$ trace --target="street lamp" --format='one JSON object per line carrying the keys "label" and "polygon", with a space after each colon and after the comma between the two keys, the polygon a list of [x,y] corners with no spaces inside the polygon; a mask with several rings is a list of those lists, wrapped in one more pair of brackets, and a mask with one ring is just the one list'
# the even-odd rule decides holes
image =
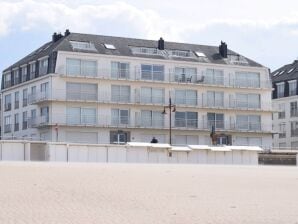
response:
{"label": "street lamp", "polygon": [[171,120],[172,115],[171,117],[172,112],[176,112],[176,105],[172,104],[171,97],[169,97],[169,104],[166,106],[164,106],[164,110],[163,110],[162,114],[165,114],[163,115],[167,114],[166,111],[166,109],[169,109],[169,143],[171,146],[172,142],[171,130],[172,128],[172,118]]}

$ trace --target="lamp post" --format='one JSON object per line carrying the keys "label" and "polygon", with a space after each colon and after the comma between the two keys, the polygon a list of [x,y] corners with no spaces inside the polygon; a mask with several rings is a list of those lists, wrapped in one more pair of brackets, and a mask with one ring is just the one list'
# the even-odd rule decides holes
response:
{"label": "lamp post", "polygon": [[169,99],[169,104],[166,106],[164,106],[164,110],[163,110],[162,114],[165,114],[163,115],[167,114],[166,111],[166,109],[169,109],[169,143],[171,146],[172,142],[172,138],[171,134],[172,130],[171,131],[172,127],[172,117],[171,119],[172,115],[171,117],[172,112],[176,112],[176,105],[172,104],[172,101],[170,96]]}

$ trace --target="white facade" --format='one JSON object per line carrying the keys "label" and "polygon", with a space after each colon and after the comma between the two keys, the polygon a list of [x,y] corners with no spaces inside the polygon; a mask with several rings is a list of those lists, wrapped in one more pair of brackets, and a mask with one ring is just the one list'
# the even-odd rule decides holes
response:
{"label": "white facade", "polygon": [[[204,63],[119,56],[59,51],[57,57],[55,72],[13,86],[2,90],[2,138],[23,138],[27,139],[87,143],[98,143],[103,144],[128,141],[135,142],[150,142],[153,136],[161,143],[169,142],[169,109],[166,115],[162,115],[164,106],[168,105],[169,96],[176,105],[176,112],[172,112],[172,142],[177,145],[194,144],[210,144],[210,133],[211,125],[215,123],[216,133],[224,135],[218,142],[225,144],[228,140],[231,145],[257,145],[267,148],[272,146],[272,121],[271,86],[267,68],[235,65]],[[148,67],[141,65],[154,65],[163,67],[163,79],[153,77],[160,75],[160,71],[155,72],[152,66],[152,73],[148,72]],[[191,76],[186,77],[180,76],[177,72],[179,68],[193,68]],[[129,64],[123,69],[118,69],[115,76],[115,66],[114,62]],[[249,79],[249,74],[258,74],[259,86]],[[239,82],[238,75],[242,72],[246,73],[247,81]],[[78,64],[75,58],[80,60],[80,74],[74,72]],[[19,107],[14,106],[19,100]],[[15,92],[19,92],[18,100]],[[26,106],[26,97],[28,102]]]}

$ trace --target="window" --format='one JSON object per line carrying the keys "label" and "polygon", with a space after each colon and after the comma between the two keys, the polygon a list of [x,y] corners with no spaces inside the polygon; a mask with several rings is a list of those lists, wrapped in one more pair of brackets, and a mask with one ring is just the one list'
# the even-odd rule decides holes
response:
{"label": "window", "polygon": [[11,94],[7,94],[9,95],[5,95],[4,100],[4,104],[5,106],[4,111],[10,111],[11,109]]}
{"label": "window", "polygon": [[210,84],[219,85],[223,85],[224,83],[224,74],[222,70],[211,69],[207,69],[206,71],[206,75],[204,81],[205,83]]}
{"label": "window", "polygon": [[[291,142],[291,147],[293,151],[293,149],[296,150],[298,149],[298,141],[293,141],[295,142]],[[285,145],[284,147],[286,147],[286,142]]]}
{"label": "window", "polygon": [[236,79],[235,80],[235,85],[238,87],[246,87],[259,88],[260,86],[260,75],[259,73],[251,72],[236,72],[235,75]]}
{"label": "window", "polygon": [[34,120],[35,118],[36,120],[36,109],[32,109],[31,112],[31,117],[30,118]]}
{"label": "window", "polygon": [[96,108],[86,108],[74,107],[70,107],[68,108],[67,109],[67,123],[70,124],[76,125],[80,124],[89,125],[96,124]]}
{"label": "window", "polygon": [[236,137],[236,145],[249,146],[262,146],[262,138],[258,137]]}
{"label": "window", "polygon": [[237,115],[236,118],[236,125],[237,129],[242,130],[261,130],[261,117],[258,115]]}
{"label": "window", "polygon": [[141,67],[141,79],[146,80],[163,81],[164,81],[164,66],[162,65],[146,65],[142,64]]}
{"label": "window", "polygon": [[164,117],[161,111],[141,110],[141,117],[142,127],[163,127],[164,125]]}
{"label": "window", "polygon": [[27,79],[27,66],[22,66],[21,70],[22,74],[22,82],[25,82]]}
{"label": "window", "polygon": [[198,136],[192,135],[175,135],[174,142],[175,140],[175,145],[198,145]]}
{"label": "window", "polygon": [[198,121],[197,112],[176,112],[175,115],[175,126],[178,127],[196,128],[198,127]]}
{"label": "window", "polygon": [[197,91],[195,90],[175,90],[175,102],[176,104],[187,105],[197,105]]}
{"label": "window", "polygon": [[4,87],[7,88],[11,86],[11,74],[9,73],[5,74],[4,75]]}
{"label": "window", "polygon": [[31,95],[34,96],[36,95],[36,86],[32,86],[31,89]]}
{"label": "window", "polygon": [[25,89],[23,91],[23,107],[27,106],[28,102],[28,91],[29,90]]}
{"label": "window", "polygon": [[293,121],[292,123],[291,121],[291,137],[297,137],[298,135],[298,122],[297,121]]}
{"label": "window", "polygon": [[224,92],[210,91],[208,91],[207,94],[207,106],[210,107],[223,107],[224,105]]}
{"label": "window", "polygon": [[236,107],[239,108],[260,108],[260,94],[249,94],[237,93],[236,96]]}
{"label": "window", "polygon": [[30,80],[34,78],[35,78],[36,72],[36,63],[34,62],[35,63],[31,63],[30,66]]}
{"label": "window", "polygon": [[111,74],[112,78],[128,79],[129,77],[129,63],[115,62],[111,62]]}
{"label": "window", "polygon": [[103,44],[106,49],[115,50],[116,48],[114,45],[110,44]]}
{"label": "window", "polygon": [[175,81],[182,82],[191,82],[196,81],[197,69],[195,68],[186,68],[176,67],[175,70]]}
{"label": "window", "polygon": [[[286,143],[285,142],[281,142],[280,144],[279,142],[279,149],[285,149],[286,147]],[[297,141],[297,143],[298,143],[298,142]]]}
{"label": "window", "polygon": [[68,100],[78,100],[93,101],[97,101],[98,99],[98,89],[97,84],[81,83],[66,83],[66,96]]}
{"label": "window", "polygon": [[15,114],[14,117],[14,131],[19,131],[19,114]]}
{"label": "window", "polygon": [[114,102],[130,102],[130,86],[111,85],[111,100]]}
{"label": "window", "polygon": [[89,42],[77,41],[69,41],[73,49],[85,50],[90,51],[97,51],[93,43]]}
{"label": "window", "polygon": [[155,88],[143,87],[141,89],[141,101],[142,103],[163,104],[164,102],[164,89]]}
{"label": "window", "polygon": [[110,143],[113,144],[125,144],[125,143],[130,141],[130,132],[126,132],[118,130],[119,131],[110,131]]}
{"label": "window", "polygon": [[207,113],[207,119],[208,121],[207,126],[209,130],[210,128],[211,130],[212,126],[216,129],[216,128],[220,129],[224,129],[224,114],[211,113]]}
{"label": "window", "polygon": [[194,57],[194,56],[193,52],[186,50],[167,50],[167,52],[168,52],[170,56],[177,57],[186,57],[186,58],[190,57]]}
{"label": "window", "polygon": [[199,57],[206,57],[206,55],[204,53],[196,51],[195,54]]}
{"label": "window", "polygon": [[289,96],[291,96],[296,95],[297,87],[297,81],[296,80],[293,80],[288,82],[289,84]]}
{"label": "window", "polygon": [[15,93],[15,104],[14,102],[15,106],[15,109],[18,109],[19,107],[19,91],[18,91],[16,92]]}
{"label": "window", "polygon": [[47,105],[46,107],[42,107],[40,108],[41,122],[44,123],[48,123],[49,121],[49,108]]}
{"label": "window", "polygon": [[285,138],[286,136],[286,123],[280,123],[279,126],[279,138]]}
{"label": "window", "polygon": [[97,75],[97,61],[85,60],[75,59],[67,58],[66,61],[66,74],[68,75],[77,76],[81,76],[96,77]]}
{"label": "window", "polygon": [[156,55],[160,54],[161,55],[160,49],[159,51],[157,48],[141,47],[131,47],[132,53],[135,54],[141,54],[152,55]]}
{"label": "window", "polygon": [[23,130],[27,129],[28,125],[27,120],[28,122],[27,111],[26,111],[24,112],[23,113],[23,123],[22,128]]}
{"label": "window", "polygon": [[278,83],[276,84],[277,88],[277,98],[279,98],[284,97],[284,93],[285,85],[284,83]]}
{"label": "window", "polygon": [[283,103],[278,105],[279,106],[278,119],[284,119],[285,117],[285,104]]}
{"label": "window", "polygon": [[293,117],[297,117],[298,115],[298,111],[297,102],[296,101],[294,102],[290,102],[290,116]]}
{"label": "window", "polygon": [[245,59],[246,58],[240,55],[237,55],[229,54],[228,57],[230,63],[237,64],[248,64],[247,60]]}
{"label": "window", "polygon": [[11,132],[11,116],[9,115],[7,116],[5,116],[4,119],[4,133],[8,133]]}
{"label": "window", "polygon": [[129,123],[129,110],[123,109],[112,109],[112,122],[111,120],[112,125],[117,125],[115,126],[122,125],[128,125]]}
{"label": "window", "polygon": [[14,81],[14,85],[21,83],[20,82],[20,80],[19,69],[14,69],[16,70],[13,70]]}
{"label": "window", "polygon": [[40,76],[44,75],[48,73],[48,58],[46,58],[39,61],[39,74]]}

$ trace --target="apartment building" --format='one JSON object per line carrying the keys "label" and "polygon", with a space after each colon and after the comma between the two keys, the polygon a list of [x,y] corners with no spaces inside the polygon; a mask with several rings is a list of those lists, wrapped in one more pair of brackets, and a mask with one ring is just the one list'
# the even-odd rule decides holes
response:
{"label": "apartment building", "polygon": [[[272,143],[272,127],[271,84],[268,69],[257,63],[227,48],[227,44],[221,42],[220,47],[170,42],[166,42],[161,37],[158,41],[106,36],[72,33],[67,30],[64,35],[54,33],[52,40],[3,71],[2,86],[3,104],[2,135],[6,138],[26,138],[85,143],[124,143],[129,141],[148,142],[154,137],[161,143],[169,142],[170,114],[171,116],[172,143],[177,145],[194,144],[210,144],[210,132],[212,125],[217,135],[217,144],[242,145],[258,145],[269,148]],[[176,107],[174,111],[166,110],[167,114],[161,113],[169,103],[169,98]]]}
{"label": "apartment building", "polygon": [[272,81],[274,90],[272,96],[273,100],[272,101],[274,111],[276,111],[273,115],[273,127],[275,134],[274,133],[273,147],[283,149],[298,148],[298,105],[297,107],[298,99],[298,90],[297,86],[298,72],[298,60],[294,60],[293,63],[285,65],[273,72],[271,74]]}

